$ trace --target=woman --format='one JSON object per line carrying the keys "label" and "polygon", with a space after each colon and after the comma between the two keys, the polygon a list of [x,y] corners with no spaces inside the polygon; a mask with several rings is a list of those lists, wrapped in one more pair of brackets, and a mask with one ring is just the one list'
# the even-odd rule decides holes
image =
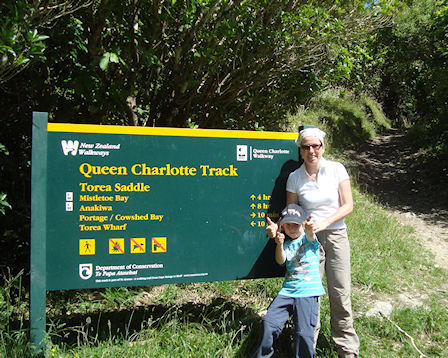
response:
{"label": "woman", "polygon": [[[350,295],[351,286],[350,267],[350,248],[344,218],[353,211],[353,203],[349,175],[341,163],[325,160],[322,156],[325,150],[324,143],[325,133],[317,128],[307,128],[300,131],[296,143],[299,147],[301,156],[304,161],[300,168],[290,174],[286,186],[286,204],[298,204],[310,213],[315,223],[315,232],[321,244],[321,277],[325,269],[330,306],[331,324],[332,337],[338,347],[338,353],[340,357],[356,357],[359,353],[359,340],[353,326],[353,318]],[[269,220],[267,230],[268,236],[274,237],[278,227]],[[316,327],[316,339],[321,324]]]}

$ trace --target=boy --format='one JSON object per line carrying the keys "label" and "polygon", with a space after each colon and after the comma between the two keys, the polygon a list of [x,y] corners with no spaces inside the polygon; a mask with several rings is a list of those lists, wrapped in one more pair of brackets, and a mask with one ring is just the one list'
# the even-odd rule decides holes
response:
{"label": "boy", "polygon": [[[301,207],[295,204],[289,204],[282,212],[282,216],[279,222],[279,230],[275,237],[276,246],[275,257],[277,263],[281,265],[286,264],[286,274],[281,290],[269,307],[267,312],[262,321],[262,341],[253,357],[271,357],[274,351],[272,347],[274,341],[282,332],[284,325],[291,315],[293,316],[295,331],[295,357],[315,357],[314,344],[314,330],[318,317],[318,297],[324,294],[319,272],[319,249],[320,245],[314,233],[314,224]],[[285,240],[285,236],[281,231],[286,233],[290,240]],[[268,224],[273,223],[268,220]]]}

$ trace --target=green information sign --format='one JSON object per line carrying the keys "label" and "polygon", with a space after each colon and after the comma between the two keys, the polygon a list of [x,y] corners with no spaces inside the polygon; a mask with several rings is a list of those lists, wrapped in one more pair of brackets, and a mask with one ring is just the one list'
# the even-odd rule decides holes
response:
{"label": "green information sign", "polygon": [[288,174],[298,167],[298,151],[294,141],[298,134],[290,133],[107,126],[47,123],[45,113],[35,113],[33,145],[32,280],[38,279],[40,283],[34,283],[35,290],[57,290],[230,280],[280,276],[282,272],[274,260],[274,243],[266,237],[266,215],[276,220],[285,203],[285,185]]}

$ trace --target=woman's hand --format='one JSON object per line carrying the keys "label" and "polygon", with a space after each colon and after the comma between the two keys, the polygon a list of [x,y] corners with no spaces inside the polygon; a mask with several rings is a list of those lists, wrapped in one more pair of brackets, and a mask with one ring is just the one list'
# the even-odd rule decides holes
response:
{"label": "woman's hand", "polygon": [[317,233],[326,229],[330,224],[328,221],[324,220],[321,221],[313,222],[313,229],[314,233]]}

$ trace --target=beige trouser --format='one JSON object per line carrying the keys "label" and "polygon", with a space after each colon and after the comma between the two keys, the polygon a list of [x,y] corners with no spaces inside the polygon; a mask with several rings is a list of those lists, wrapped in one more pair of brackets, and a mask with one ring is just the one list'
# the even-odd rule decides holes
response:
{"label": "beige trouser", "polygon": [[[341,357],[351,354],[359,355],[360,342],[353,325],[353,318],[350,295],[351,291],[350,252],[350,247],[346,229],[338,229],[336,230],[327,230],[317,233],[318,238],[321,245],[320,252],[320,274],[322,278],[325,270],[327,281],[327,285],[330,307],[330,321],[332,337],[338,348],[338,354]],[[320,320],[315,328],[315,343],[317,339],[320,329]]]}

